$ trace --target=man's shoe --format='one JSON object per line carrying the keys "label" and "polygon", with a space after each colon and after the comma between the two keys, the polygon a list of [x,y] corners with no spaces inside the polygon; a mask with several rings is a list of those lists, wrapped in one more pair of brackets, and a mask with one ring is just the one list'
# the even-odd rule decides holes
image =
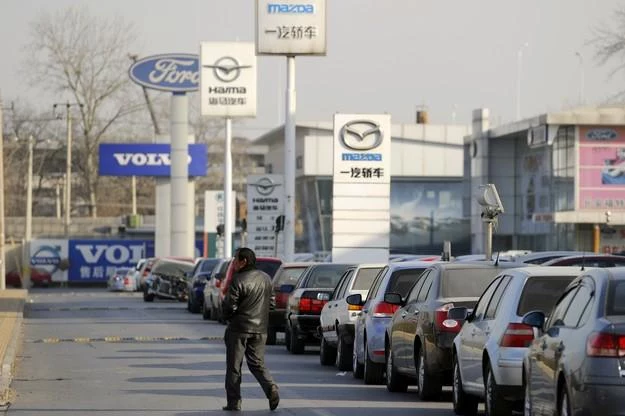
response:
{"label": "man's shoe", "polygon": [[275,410],[278,406],[280,400],[277,386],[273,386],[270,393],[269,400],[269,405],[271,411]]}
{"label": "man's shoe", "polygon": [[241,409],[241,405],[239,404],[229,404],[227,405],[222,407],[222,410],[227,411],[240,411]]}

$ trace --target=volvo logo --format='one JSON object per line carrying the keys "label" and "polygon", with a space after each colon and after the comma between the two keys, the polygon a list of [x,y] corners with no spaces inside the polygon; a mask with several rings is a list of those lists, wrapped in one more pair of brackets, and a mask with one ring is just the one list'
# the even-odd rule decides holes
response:
{"label": "volvo logo", "polygon": [[375,149],[381,144],[383,139],[382,132],[378,123],[370,120],[352,120],[344,125],[340,130],[339,137],[343,145],[347,148],[356,151],[365,151]]}
{"label": "volvo logo", "polygon": [[258,179],[256,183],[252,183],[247,186],[254,186],[258,193],[264,196],[267,196],[271,194],[277,186],[281,185],[273,182],[270,178],[266,177],[261,177],[263,178]]}
{"label": "volvo logo", "polygon": [[226,56],[219,59],[212,65],[203,65],[203,67],[212,68],[214,76],[219,80],[223,82],[228,83],[232,82],[239,78],[242,69],[247,68],[251,68],[251,65],[240,65],[238,61],[232,57]]}

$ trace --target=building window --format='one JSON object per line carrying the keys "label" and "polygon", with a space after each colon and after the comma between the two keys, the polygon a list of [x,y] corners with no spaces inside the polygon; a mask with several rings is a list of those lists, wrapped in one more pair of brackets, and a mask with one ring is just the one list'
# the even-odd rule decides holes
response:
{"label": "building window", "polygon": [[271,163],[268,163],[266,166],[266,173],[270,174],[273,173],[273,167]]}
{"label": "building window", "polygon": [[297,156],[296,161],[296,168],[298,169],[302,169],[303,167],[303,157],[301,156]]}

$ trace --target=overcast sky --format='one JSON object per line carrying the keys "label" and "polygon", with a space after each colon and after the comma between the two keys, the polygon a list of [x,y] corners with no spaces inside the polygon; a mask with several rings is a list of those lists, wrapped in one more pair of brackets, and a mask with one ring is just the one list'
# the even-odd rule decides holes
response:
{"label": "overcast sky", "polygon": [[[454,115],[457,123],[469,123],[472,109],[484,106],[490,108],[494,121],[505,122],[514,118],[517,74],[517,51],[526,41],[522,63],[522,116],[528,116],[569,107],[578,101],[582,67],[585,80],[586,104],[599,104],[616,91],[625,89],[624,73],[609,79],[610,68],[597,66],[593,57],[593,47],[588,45],[594,27],[613,23],[613,11],[625,3],[620,0],[446,0],[328,0],[328,51],[326,57],[302,57],[296,59],[297,99],[297,118],[303,121],[330,121],[334,112],[389,112],[394,123],[414,122],[416,106],[428,106],[432,124],[452,123]],[[136,25],[140,38],[137,54],[141,56],[174,52],[198,53],[200,41],[254,41],[254,0],[105,0],[0,0],[0,90],[5,101],[23,95],[40,96],[36,91],[24,92],[24,83],[18,72],[18,62],[23,60],[22,48],[29,40],[29,24],[40,10],[49,10],[75,4],[87,4],[90,10],[101,15],[120,15]],[[259,57],[259,93],[257,118],[238,125],[237,135],[246,134],[252,138],[283,121],[286,58],[280,57]],[[43,106],[60,98],[40,97]],[[580,52],[583,58],[583,67],[575,53]]]}

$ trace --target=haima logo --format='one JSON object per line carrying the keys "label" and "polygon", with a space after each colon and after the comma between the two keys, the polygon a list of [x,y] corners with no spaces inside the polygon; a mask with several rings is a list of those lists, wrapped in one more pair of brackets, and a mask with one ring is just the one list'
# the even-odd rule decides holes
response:
{"label": "haima logo", "polygon": [[247,186],[254,186],[258,193],[264,196],[270,195],[274,190],[279,184],[274,183],[271,179],[267,177],[259,178],[256,183],[252,183]]}
{"label": "haima logo", "polygon": [[275,4],[270,3],[268,6],[268,13],[273,14],[279,13],[280,14],[312,14],[315,12],[315,8],[313,4]]}
{"label": "haima logo", "polygon": [[369,120],[352,120],[344,125],[339,132],[339,137],[342,143],[346,148],[357,151],[365,151],[374,149],[381,145],[383,138],[379,123]]}
{"label": "haima logo", "polygon": [[203,65],[203,67],[209,68],[213,68],[213,73],[216,78],[221,81],[227,83],[235,81],[240,75],[242,69],[247,68],[251,68],[251,65],[240,65],[238,61],[232,57],[226,56],[219,59],[212,65]]}
{"label": "haima logo", "polygon": [[[171,166],[171,159],[170,154],[166,153],[114,153],[113,156],[119,165],[120,166],[126,166],[130,165],[137,166]],[[188,163],[191,163],[192,158],[188,155]]]}

